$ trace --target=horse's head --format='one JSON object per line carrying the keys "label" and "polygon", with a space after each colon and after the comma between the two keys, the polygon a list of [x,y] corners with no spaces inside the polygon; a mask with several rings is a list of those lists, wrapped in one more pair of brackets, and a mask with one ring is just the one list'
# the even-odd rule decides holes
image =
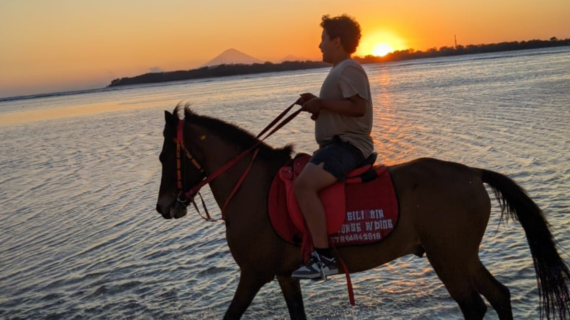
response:
{"label": "horse's head", "polygon": [[203,171],[196,159],[192,160],[190,155],[192,151],[186,148],[191,146],[191,141],[187,141],[186,137],[183,133],[184,120],[178,118],[178,106],[173,113],[165,111],[165,125],[163,133],[164,137],[163,147],[159,157],[162,167],[162,177],[156,209],[165,219],[180,218],[186,215],[188,205],[193,199],[193,194],[189,200],[185,194],[194,186],[201,182],[205,176]]}

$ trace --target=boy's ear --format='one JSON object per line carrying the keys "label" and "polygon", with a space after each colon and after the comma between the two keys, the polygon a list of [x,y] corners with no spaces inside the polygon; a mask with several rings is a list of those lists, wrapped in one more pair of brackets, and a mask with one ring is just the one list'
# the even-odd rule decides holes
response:
{"label": "boy's ear", "polygon": [[335,46],[339,46],[341,45],[340,36],[339,38],[338,36],[334,38],[333,41],[335,45]]}

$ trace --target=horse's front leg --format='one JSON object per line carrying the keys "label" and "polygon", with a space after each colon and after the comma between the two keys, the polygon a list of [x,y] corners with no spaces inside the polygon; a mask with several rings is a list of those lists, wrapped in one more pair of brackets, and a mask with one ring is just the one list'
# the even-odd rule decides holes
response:
{"label": "horse's front leg", "polygon": [[287,305],[291,319],[294,320],[302,320],[306,319],[306,318],[300,284],[298,279],[293,279],[289,277],[277,277]]}
{"label": "horse's front leg", "polygon": [[262,286],[272,280],[274,276],[265,275],[251,270],[249,271],[241,269],[240,278],[237,290],[231,303],[223,319],[240,319]]}

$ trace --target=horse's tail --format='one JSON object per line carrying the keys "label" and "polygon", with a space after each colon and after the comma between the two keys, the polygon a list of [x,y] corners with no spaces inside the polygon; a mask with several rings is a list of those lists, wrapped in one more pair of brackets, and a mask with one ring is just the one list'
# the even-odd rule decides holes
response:
{"label": "horse's tail", "polygon": [[570,292],[567,284],[570,279],[570,272],[567,265],[557,251],[555,241],[542,211],[527,194],[525,190],[508,177],[498,173],[482,169],[481,177],[483,182],[491,186],[501,207],[501,220],[506,213],[507,217],[520,222],[525,232],[532,256],[537,277],[539,296],[541,309],[540,314],[541,320],[544,316],[548,319],[567,319],[570,314]]}

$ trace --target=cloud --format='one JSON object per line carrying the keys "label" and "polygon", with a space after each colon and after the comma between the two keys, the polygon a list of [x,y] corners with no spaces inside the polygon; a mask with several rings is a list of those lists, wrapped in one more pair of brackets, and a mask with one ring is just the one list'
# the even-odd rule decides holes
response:
{"label": "cloud", "polygon": [[156,66],[154,67],[150,67],[149,69],[149,73],[160,73],[164,72],[160,67]]}

